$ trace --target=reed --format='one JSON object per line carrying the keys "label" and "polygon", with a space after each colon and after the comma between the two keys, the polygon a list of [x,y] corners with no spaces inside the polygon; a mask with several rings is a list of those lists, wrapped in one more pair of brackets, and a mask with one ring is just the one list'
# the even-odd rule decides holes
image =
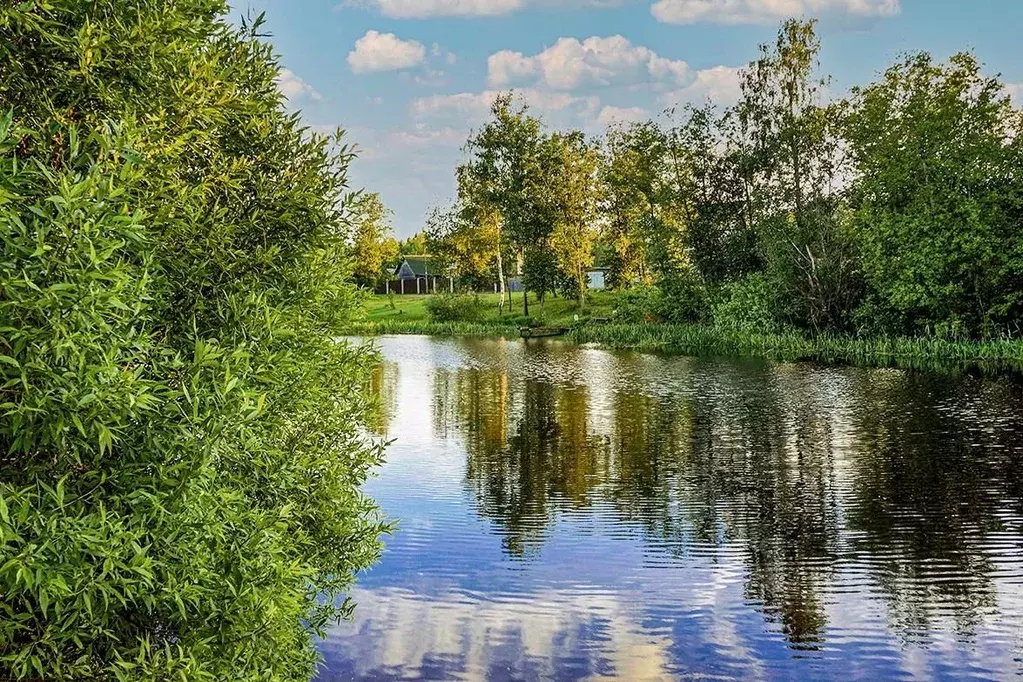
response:
{"label": "reed", "polygon": [[516,326],[489,322],[435,322],[427,320],[405,320],[396,319],[374,322],[363,321],[351,323],[345,330],[346,333],[353,335],[421,335],[444,336],[473,336],[484,337],[491,336],[518,335],[518,330]]}
{"label": "reed", "polygon": [[830,335],[810,337],[796,333],[766,334],[732,332],[701,325],[608,325],[579,327],[572,332],[572,339],[580,343],[595,343],[606,347],[643,350],[668,350],[692,355],[715,356],[749,356],[785,361],[810,361],[826,363],[939,370],[978,371],[991,374],[1023,372],[1023,342],[1017,340],[955,341],[936,338],[866,338]]}
{"label": "reed", "polygon": [[[728,331],[705,325],[627,324],[602,325],[580,325],[573,329],[568,338],[579,344],[595,344],[606,348],[674,352],[693,356],[755,357],[787,362],[804,361],[837,364],[946,371],[969,371],[987,374],[1023,374],[1023,340],[957,341],[935,338],[867,338],[835,335],[805,336],[799,333],[763,334]],[[475,323],[386,320],[378,322],[355,323],[346,331],[356,335],[412,334],[442,336],[518,336],[518,331],[514,325],[492,322]]]}

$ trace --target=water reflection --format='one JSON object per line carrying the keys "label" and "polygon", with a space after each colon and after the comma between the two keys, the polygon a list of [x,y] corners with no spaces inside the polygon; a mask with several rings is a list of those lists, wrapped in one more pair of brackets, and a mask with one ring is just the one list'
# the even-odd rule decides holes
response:
{"label": "water reflection", "polygon": [[383,562],[360,582],[358,622],[335,630],[322,647],[329,664],[322,679],[537,679],[719,677],[731,678],[1004,677],[1019,674],[1023,620],[1022,444],[1023,397],[1016,387],[995,382],[878,370],[713,361],[608,352],[555,343],[404,338],[382,339],[380,432],[396,439],[387,468],[369,491],[404,527],[391,541]]}

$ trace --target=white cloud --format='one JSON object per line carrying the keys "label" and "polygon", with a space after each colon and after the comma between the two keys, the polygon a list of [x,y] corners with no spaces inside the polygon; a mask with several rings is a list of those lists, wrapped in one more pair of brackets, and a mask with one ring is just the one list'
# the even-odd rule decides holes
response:
{"label": "white cloud", "polygon": [[553,8],[596,8],[617,6],[641,0],[348,0],[348,4],[370,7],[391,18],[425,18],[445,16],[454,17],[481,17],[506,15],[526,7]]}
{"label": "white cloud", "polygon": [[516,83],[525,81],[536,75],[537,66],[535,58],[526,57],[521,53],[508,50],[503,50],[491,55],[488,59],[488,83],[500,87],[512,83]]}
{"label": "white cloud", "polygon": [[550,88],[561,90],[570,90],[583,87],[655,81],[682,82],[690,69],[684,61],[663,58],[647,47],[632,44],[627,38],[617,35],[609,37],[591,37],[581,41],[574,38],[560,38],[554,45],[533,56],[507,50],[496,53],[488,59],[488,83],[494,87],[503,87],[514,84],[537,81]]}
{"label": "white cloud", "polygon": [[[610,669],[615,679],[643,682],[672,679],[673,662],[671,637],[661,634],[645,635],[642,602],[632,597],[602,590],[592,596],[579,589],[568,594],[531,593],[520,599],[497,599],[471,603],[453,593],[422,595],[409,590],[391,587],[372,590],[358,589],[354,595],[360,606],[359,626],[344,624],[329,633],[324,645],[329,657],[355,660],[352,675],[358,679],[380,677],[380,671],[397,672],[397,676],[419,676],[437,660],[454,661],[453,674],[493,669],[505,662],[499,655],[504,652],[493,642],[514,641],[522,659],[528,661],[535,678],[556,679],[560,668],[554,663],[570,655],[592,670]],[[741,662],[758,678],[765,676],[747,653],[733,644],[730,651],[738,649]],[[583,635],[595,630],[607,635],[603,645],[595,647]],[[734,618],[724,614],[721,628],[734,627]],[[549,603],[558,603],[558,609],[544,608]],[[593,679],[608,679],[612,676],[593,675]]]}
{"label": "white cloud", "polygon": [[668,92],[661,96],[661,102],[667,106],[689,103],[699,104],[708,101],[724,106],[729,106],[738,101],[741,95],[741,69],[722,66],[718,66],[696,72],[695,77],[689,84],[682,88]]}
{"label": "white cloud", "polygon": [[438,59],[443,59],[446,64],[453,65],[457,62],[457,56],[453,53],[445,51],[443,47],[438,43],[434,42],[431,48],[431,56]]}
{"label": "white cloud", "polygon": [[277,84],[279,89],[289,100],[294,101],[305,99],[316,101],[322,100],[322,95],[307,83],[290,70],[285,69],[280,72],[277,79]]}
{"label": "white cloud", "polygon": [[605,128],[614,123],[628,123],[646,120],[649,118],[647,111],[640,107],[627,107],[605,106],[598,115],[596,122],[601,128]]}
{"label": "white cloud", "polygon": [[387,145],[390,150],[418,150],[439,147],[458,148],[468,139],[465,131],[450,127],[445,127],[434,129],[428,127],[424,124],[418,124],[412,130],[394,131],[387,135]]}
{"label": "white cloud", "polygon": [[[437,95],[416,99],[411,106],[411,114],[418,119],[429,119],[446,118],[453,119],[468,125],[474,125],[484,120],[489,114],[490,107],[497,98],[506,92],[499,90],[488,90],[480,93],[461,93],[446,95]],[[596,96],[579,97],[560,92],[553,92],[535,89],[514,90],[514,95],[542,117],[554,119],[548,122],[555,124],[559,122],[592,120],[599,110],[600,102]]]}
{"label": "white cloud", "polygon": [[804,15],[837,14],[863,18],[872,18],[892,16],[901,12],[900,0],[657,0],[651,8],[652,13],[657,20],[664,23],[683,24],[706,22],[729,24],[771,24],[788,17]]}
{"label": "white cloud", "polygon": [[425,69],[422,73],[415,75],[413,79],[416,84],[421,86],[434,88],[442,86],[446,84],[448,80],[443,70]]}
{"label": "white cloud", "polygon": [[425,61],[426,49],[421,43],[414,41],[403,41],[391,33],[381,33],[371,30],[356,42],[354,50],[349,53],[347,60],[353,72],[357,74],[375,72],[401,70],[417,66]]}
{"label": "white cloud", "polygon": [[468,129],[457,129],[441,125],[435,127],[427,123],[417,123],[390,129],[367,127],[352,127],[347,132],[346,141],[357,144],[360,154],[352,166],[350,181],[352,187],[365,187],[380,192],[386,205],[394,211],[393,224],[398,235],[410,236],[421,229],[427,207],[454,193],[454,168],[461,157],[460,149],[468,135]]}

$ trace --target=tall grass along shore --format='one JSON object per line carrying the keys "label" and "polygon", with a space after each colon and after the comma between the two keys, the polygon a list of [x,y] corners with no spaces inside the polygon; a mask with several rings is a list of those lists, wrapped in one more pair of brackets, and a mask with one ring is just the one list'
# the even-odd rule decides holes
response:
{"label": "tall grass along shore", "polygon": [[[584,317],[572,312],[573,308],[567,301],[549,301],[543,323],[571,328],[565,338],[580,344],[596,344],[611,349],[661,351],[704,356],[737,357],[754,357],[786,362],[803,361],[941,371],[961,371],[988,374],[1023,374],[1023,341],[1016,339],[978,341],[935,338],[859,337],[830,334],[812,336],[796,331],[762,332],[747,330],[728,330],[705,324],[628,323],[596,321],[613,312],[613,294],[602,294]],[[365,302],[363,319],[351,323],[346,330],[353,335],[409,335],[500,337],[517,337],[523,318],[510,315],[498,316],[495,312],[475,321],[437,321],[431,319],[426,308],[427,296],[412,296],[393,302],[384,297],[371,297]],[[496,311],[496,298],[483,296],[483,302]]]}

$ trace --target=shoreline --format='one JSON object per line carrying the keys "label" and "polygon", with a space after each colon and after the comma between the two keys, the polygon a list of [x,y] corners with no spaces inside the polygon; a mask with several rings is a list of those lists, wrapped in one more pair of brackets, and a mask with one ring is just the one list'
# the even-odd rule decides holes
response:
{"label": "shoreline", "polygon": [[[613,350],[660,351],[695,356],[714,357],[755,358],[783,362],[814,362],[831,365],[846,365],[946,372],[973,372],[988,375],[1023,376],[1023,341],[1009,340],[981,341],[952,341],[935,338],[865,338],[834,336],[807,337],[796,333],[770,333],[756,334],[727,331],[703,325],[641,324],[602,324],[577,326],[562,338],[578,344],[593,344]],[[420,335],[446,337],[518,337],[518,327],[507,324],[384,320],[379,322],[356,322],[345,327],[345,334],[372,336],[395,335]]]}

